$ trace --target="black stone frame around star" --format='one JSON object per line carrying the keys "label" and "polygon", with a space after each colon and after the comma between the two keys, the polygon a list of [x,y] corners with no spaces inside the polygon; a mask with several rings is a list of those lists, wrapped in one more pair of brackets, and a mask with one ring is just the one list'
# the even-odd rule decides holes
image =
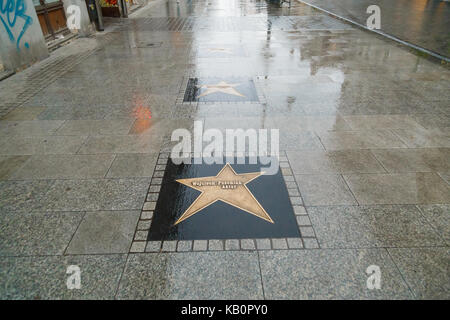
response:
{"label": "black stone frame around star", "polygon": [[[274,221],[273,224],[240,209],[220,201],[213,203],[177,225],[174,225],[177,220],[201,193],[175,181],[179,179],[210,176],[216,176],[225,164],[190,164],[174,164],[169,157],[166,168],[148,236],[147,241],[226,239],[291,238],[300,237],[295,216],[284,180],[280,170],[274,175],[262,175],[246,185]],[[255,172],[261,171],[261,164],[248,164],[248,158],[244,164],[231,164],[237,174]]]}
{"label": "black stone frame around star", "polygon": [[[206,78],[189,78],[183,98],[183,102],[232,102],[258,102],[259,100],[258,95],[254,81],[250,78],[238,77],[218,78],[220,77],[208,77]],[[240,93],[244,95],[244,97],[229,94],[221,92],[212,93],[205,96],[199,97],[206,89],[200,87],[203,85],[213,85],[222,81],[232,84],[237,84],[234,88]]]}

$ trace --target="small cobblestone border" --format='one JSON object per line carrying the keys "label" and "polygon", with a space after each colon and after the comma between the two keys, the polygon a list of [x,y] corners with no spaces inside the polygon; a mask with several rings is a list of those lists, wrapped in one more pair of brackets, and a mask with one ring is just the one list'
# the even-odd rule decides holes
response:
{"label": "small cobblestone border", "polygon": [[[195,101],[183,102],[188,83],[190,78],[206,78],[195,74],[195,72],[191,72],[186,74],[183,78],[183,80],[180,91],[177,97],[176,104],[177,106],[200,105],[216,105],[239,104],[263,104],[267,103],[260,81],[258,81],[258,77],[251,77],[235,76],[235,78],[243,78],[250,79],[253,81],[258,99],[257,101],[231,101],[233,102],[227,101],[221,102]],[[233,76],[227,76],[227,78],[233,78]]]}
{"label": "small cobblestone border", "polygon": [[[215,251],[258,250],[278,250],[301,249],[316,249],[320,247],[316,237],[314,229],[306,209],[288,159],[285,152],[281,152],[279,158],[279,166],[287,188],[291,204],[293,208],[301,237],[299,238],[269,238],[247,239],[229,239],[187,240],[147,241],[147,237],[152,223],[154,212],[161,188],[162,181],[170,154],[169,152],[160,152],[155,167],[149,188],[134,235],[134,239],[130,249],[130,253],[149,252],[182,252]],[[236,156],[242,156],[240,153]]]}

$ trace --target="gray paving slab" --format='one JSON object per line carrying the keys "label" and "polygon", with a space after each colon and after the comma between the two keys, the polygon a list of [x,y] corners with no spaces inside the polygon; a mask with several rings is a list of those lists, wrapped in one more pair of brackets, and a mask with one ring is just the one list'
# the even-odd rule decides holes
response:
{"label": "gray paving slab", "polygon": [[348,173],[385,173],[385,169],[380,164],[370,151],[366,150],[348,150],[344,151],[332,151],[328,152],[322,151],[288,151],[287,154],[291,164],[293,172],[296,174],[325,174]]}
{"label": "gray paving slab", "polygon": [[[359,250],[319,250],[290,250],[264,251],[260,252],[260,260],[265,298],[270,299],[330,299],[413,299],[412,294],[392,260],[385,249]],[[382,271],[381,289],[368,289],[367,284],[368,275],[366,273],[367,268],[372,265],[378,265]]]}
{"label": "gray paving slab", "polygon": [[301,193],[307,206],[324,205],[353,205],[358,204],[341,175],[297,175],[296,178]]}
{"label": "gray paving slab", "polygon": [[356,174],[348,175],[344,175],[344,179],[348,184],[352,192],[360,204],[420,204],[449,203],[450,199],[450,187],[435,173],[428,173],[385,174],[370,174],[362,175]]}
{"label": "gray paving slab", "polygon": [[155,168],[157,157],[157,153],[149,153],[147,154],[120,154],[116,156],[108,173],[106,177],[113,178],[141,177],[151,177]]}
{"label": "gray paving slab", "polygon": [[31,157],[30,156],[23,156],[0,156],[0,180],[6,180],[15,172],[24,165],[24,163]]}
{"label": "gray paving slab", "polygon": [[[25,300],[44,299],[113,299],[122,272],[126,261],[126,255],[78,255],[76,256],[51,256],[29,257],[8,257],[0,258],[0,297],[3,299]],[[68,289],[67,284],[68,279],[73,272],[67,274],[68,266],[78,266],[80,273],[80,289]]]}
{"label": "gray paving slab", "polygon": [[76,179],[99,178],[104,178],[114,159],[114,155],[34,155],[22,166],[12,174],[9,179],[18,180],[55,179]]}
{"label": "gray paving slab", "polygon": [[26,256],[49,255],[62,255],[67,247],[79,225],[84,215],[84,212],[2,212],[0,219],[1,223],[0,248],[0,256]]}
{"label": "gray paving slab", "polygon": [[65,121],[63,125],[59,127],[55,134],[59,135],[123,135],[127,134],[135,121],[134,119],[124,119],[120,120],[69,120]]}
{"label": "gray paving slab", "polygon": [[310,215],[311,221],[321,247],[326,248],[361,248],[384,247],[418,247],[441,246],[446,244],[442,237],[414,205],[375,205],[373,206],[332,206],[308,207],[308,211]]}
{"label": "gray paving slab", "polygon": [[263,299],[257,256],[255,252],[222,251],[220,252],[185,253],[151,254],[133,254],[129,256],[125,270],[121,280],[117,298],[122,299],[243,299]]}
{"label": "gray paving slab", "polygon": [[23,155],[46,154],[76,154],[87,138],[88,137],[84,136],[32,136],[28,137],[16,136],[9,137],[3,135],[0,139],[0,155]]}
{"label": "gray paving slab", "polygon": [[450,205],[446,204],[437,204],[435,205],[423,205],[417,206],[420,210],[425,218],[441,236],[448,244],[450,240],[450,230],[449,226],[450,222]]}
{"label": "gray paving slab", "polygon": [[449,299],[449,275],[448,271],[449,265],[449,251],[447,246],[440,248],[392,248],[388,249],[389,253],[405,279],[417,299]]}
{"label": "gray paving slab", "polygon": [[38,136],[46,136],[54,134],[58,128],[62,125],[64,121],[56,120],[52,121],[48,120],[35,120],[31,121],[0,121],[0,133],[3,137],[8,136],[31,136],[29,137]]}
{"label": "gray paving slab", "polygon": [[48,190],[54,183],[54,181],[46,180],[41,181],[0,181],[0,207],[2,211],[16,211],[25,212],[33,210],[40,206],[41,201],[46,195]]}
{"label": "gray paving slab", "polygon": [[121,153],[147,153],[159,151],[161,137],[144,137],[132,135],[123,135],[121,136],[93,136],[89,137],[85,144],[82,146],[78,152],[80,154],[100,154],[104,153],[108,154]]}
{"label": "gray paving slab", "polygon": [[134,179],[104,179],[72,180],[56,180],[43,198],[39,205],[39,210],[58,211],[75,211],[116,210],[141,210],[144,202],[150,181],[144,178]]}
{"label": "gray paving slab", "polygon": [[372,150],[373,153],[387,171],[391,173],[416,172],[448,172],[450,168],[450,164],[446,160],[450,156],[448,149],[427,148],[425,149],[390,149]]}
{"label": "gray paving slab", "polygon": [[137,222],[141,211],[96,211],[94,212],[87,212],[84,217],[66,250],[66,254],[99,254],[122,253],[128,253],[135,231]]}

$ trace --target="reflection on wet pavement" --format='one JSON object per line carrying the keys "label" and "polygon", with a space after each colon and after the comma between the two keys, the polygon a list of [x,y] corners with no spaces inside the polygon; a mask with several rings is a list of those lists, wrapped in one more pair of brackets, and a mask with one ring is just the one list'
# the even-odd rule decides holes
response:
{"label": "reflection on wet pavement", "polygon": [[[0,298],[235,298],[449,298],[448,255],[450,112],[450,72],[444,67],[421,57],[400,46],[335,19],[301,3],[293,2],[291,7],[274,5],[262,0],[156,0],[127,19],[107,20],[107,34],[78,40],[54,52],[52,57],[0,83],[0,275]],[[206,128],[279,129],[282,169],[302,238],[246,239],[146,242],[154,211],[150,206],[141,212],[145,203],[156,203],[167,159],[161,158],[174,144],[169,140],[174,129],[185,128],[192,132],[195,120]],[[82,291],[70,291],[60,284],[66,282],[65,265],[82,263],[86,276]],[[373,263],[383,269],[383,290],[367,290],[364,270]],[[184,99],[191,79],[198,80],[189,102]]]}
{"label": "reflection on wet pavement", "polygon": [[407,42],[429,50],[449,59],[450,59],[450,46],[449,48],[450,36],[448,31],[450,16],[450,2],[439,0],[398,0],[394,1],[388,0],[342,0],[338,1],[328,0],[305,0],[304,2],[325,10],[340,17],[345,18],[365,26],[369,15],[366,11],[369,6],[374,5],[379,6],[381,15],[381,30],[390,35]]}

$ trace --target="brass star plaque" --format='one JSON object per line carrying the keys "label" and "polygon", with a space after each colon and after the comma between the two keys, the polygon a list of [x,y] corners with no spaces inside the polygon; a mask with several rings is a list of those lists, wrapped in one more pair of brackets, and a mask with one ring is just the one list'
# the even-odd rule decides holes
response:
{"label": "brass star plaque", "polygon": [[184,93],[183,102],[192,102],[196,101],[201,102],[242,102],[246,101],[251,102],[255,102],[259,101],[258,95],[254,81],[251,78],[239,77],[221,78],[213,77],[209,77],[205,78],[189,78]]}
{"label": "brass star plaque", "polygon": [[238,162],[237,158],[232,162],[227,163],[228,159],[224,158],[222,163],[208,164],[204,163],[198,164],[192,159],[191,163],[174,163],[169,156],[161,183],[150,229],[147,237],[149,241],[219,239],[291,238],[300,236],[295,216],[284,179],[280,171],[273,175],[263,174],[264,166],[260,162],[250,164],[248,158],[241,158],[242,162]]}
{"label": "brass star plaque", "polygon": [[219,83],[215,84],[207,84],[199,86],[197,87],[200,88],[205,89],[207,90],[199,95],[198,94],[198,98],[209,95],[213,93],[221,92],[229,95],[233,95],[241,97],[245,97],[246,96],[237,91],[234,87],[238,86],[240,84],[236,84],[228,83],[224,81],[220,81]]}
{"label": "brass star plaque", "polygon": [[227,48],[221,48],[217,47],[215,48],[208,48],[206,49],[210,52],[212,52],[217,53],[215,52],[222,53],[231,54],[234,52],[231,49]]}
{"label": "brass star plaque", "polygon": [[247,56],[243,46],[239,45],[231,44],[211,44],[213,43],[205,44],[200,44],[196,51],[196,57],[200,58],[221,59],[233,59],[245,57]]}
{"label": "brass star plaque", "polygon": [[217,201],[222,201],[229,204],[269,222],[274,223],[269,215],[253,195],[247,187],[246,184],[262,175],[262,172],[238,174],[234,171],[232,167],[227,163],[217,175],[212,177],[208,177],[181,179],[176,181],[201,192],[200,196],[197,198],[175,223],[178,224],[188,218]]}

